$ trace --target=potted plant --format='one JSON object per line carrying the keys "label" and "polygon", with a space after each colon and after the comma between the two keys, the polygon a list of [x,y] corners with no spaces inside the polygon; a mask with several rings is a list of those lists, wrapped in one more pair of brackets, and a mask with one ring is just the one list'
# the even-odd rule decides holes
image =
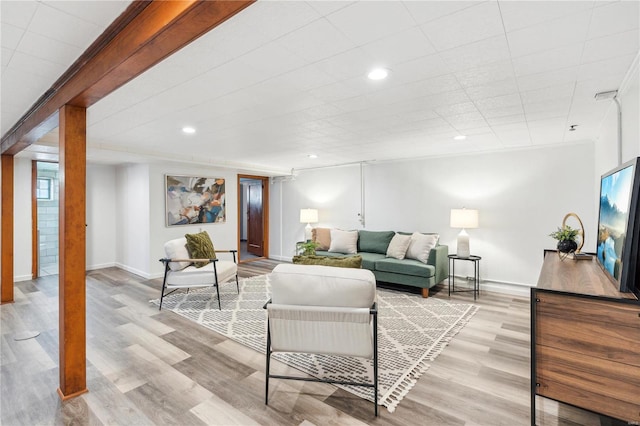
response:
{"label": "potted plant", "polygon": [[316,254],[315,250],[319,245],[318,243],[310,240],[307,241],[298,245],[299,249],[301,253],[301,255],[309,256],[310,255],[314,255]]}
{"label": "potted plant", "polygon": [[567,253],[576,252],[578,245],[576,240],[579,230],[571,228],[572,227],[566,225],[561,228],[559,226],[557,230],[548,235],[550,236],[558,241],[557,248],[559,252],[563,253]]}

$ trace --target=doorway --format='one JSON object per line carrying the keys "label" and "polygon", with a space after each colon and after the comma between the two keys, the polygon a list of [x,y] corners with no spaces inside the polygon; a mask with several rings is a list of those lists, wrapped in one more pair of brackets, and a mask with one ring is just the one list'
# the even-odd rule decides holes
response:
{"label": "doorway", "polygon": [[268,188],[269,177],[246,175],[238,175],[238,186],[239,190],[238,205],[238,232],[239,262],[247,262],[261,259],[268,258],[268,220],[269,216],[268,195]]}
{"label": "doorway", "polygon": [[32,161],[32,274],[33,278],[50,275],[57,275],[59,271],[59,163]]}

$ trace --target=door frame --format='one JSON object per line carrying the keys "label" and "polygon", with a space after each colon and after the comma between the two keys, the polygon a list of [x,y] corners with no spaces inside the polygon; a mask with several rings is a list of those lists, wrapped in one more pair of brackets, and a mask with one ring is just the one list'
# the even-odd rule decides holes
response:
{"label": "door frame", "polygon": [[[269,187],[270,179],[269,177],[253,175],[237,174],[237,181],[238,194],[237,199],[237,236],[238,258],[239,263],[250,262],[269,258]],[[242,205],[241,189],[242,191],[241,179],[247,179],[260,180],[262,183],[262,198],[263,210],[262,214],[263,220],[262,226],[263,230],[263,257],[242,260],[240,256],[241,238]]]}
{"label": "door frame", "polygon": [[35,279],[39,277],[39,242],[37,212],[38,212],[37,197],[36,193],[37,189],[37,166],[38,160],[32,160],[31,175],[31,199],[32,237],[32,279]]}
{"label": "door frame", "polygon": [[38,227],[38,211],[37,188],[38,163],[46,163],[59,164],[59,161],[41,160],[31,160],[31,197],[32,241],[32,280],[40,277],[40,253]]}

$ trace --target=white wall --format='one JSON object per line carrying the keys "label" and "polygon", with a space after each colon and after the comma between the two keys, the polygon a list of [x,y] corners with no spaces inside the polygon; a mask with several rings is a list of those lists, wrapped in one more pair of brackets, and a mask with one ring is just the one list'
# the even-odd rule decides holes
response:
{"label": "white wall", "polygon": [[32,279],[32,227],[31,196],[31,159],[14,158],[14,281],[22,281]]}
{"label": "white wall", "polygon": [[[455,252],[455,242],[458,230],[449,228],[449,209],[464,207],[479,209],[481,227],[469,231],[473,253],[482,256],[481,272],[483,281],[503,282],[516,285],[534,285],[537,280],[545,248],[554,248],[556,242],[547,235],[561,225],[565,213],[574,212],[580,216],[586,229],[586,242],[584,250],[594,251],[596,218],[593,202],[596,193],[592,184],[594,176],[594,150],[591,142],[549,148],[372,164],[364,166],[365,186],[365,230],[382,230],[438,232],[441,236],[441,243],[449,245],[451,254]],[[304,224],[298,223],[299,209],[309,207],[319,209],[320,226],[354,229],[361,228],[357,215],[360,211],[360,167],[355,166],[300,172],[294,181],[283,181],[273,185],[283,191],[272,191],[271,205],[273,217],[281,213],[283,230],[279,233],[271,232],[272,258],[288,259],[292,256],[296,241],[302,239]]]}
{"label": "white wall", "polygon": [[117,235],[116,262],[119,267],[143,277],[149,273],[150,261],[149,262],[150,223],[149,166],[142,164],[119,166],[116,171],[116,231]]}
{"label": "white wall", "polygon": [[87,225],[86,232],[86,266],[88,270],[114,266],[116,261],[116,170],[114,166],[90,164],[87,168],[86,185],[86,220]]}
{"label": "white wall", "polygon": [[[145,218],[148,222],[147,227],[150,233],[148,261],[150,265],[148,269],[139,274],[148,278],[160,277],[164,271],[162,265],[158,260],[165,256],[163,246],[166,241],[183,236],[187,233],[195,233],[204,230],[208,231],[216,249],[237,249],[237,212],[238,194],[237,181],[237,173],[233,170],[169,164],[154,164],[150,166],[148,183],[150,208]],[[167,227],[165,217],[165,178],[165,174],[174,175],[201,176],[225,179],[226,223],[199,224]]]}
{"label": "white wall", "polygon": [[[160,277],[163,271],[159,259],[164,256],[163,245],[167,240],[205,229],[212,235],[215,246],[220,249],[237,248],[237,176],[236,171],[201,167],[135,164],[121,166],[91,165],[87,167],[87,269],[93,269],[115,265],[146,278]],[[221,177],[226,179],[226,223],[192,225],[167,228],[165,222],[165,207],[164,182],[165,174]],[[31,279],[31,159],[15,158],[14,163],[14,276],[16,281]]]}
{"label": "white wall", "polygon": [[[622,119],[622,163],[640,156],[640,89],[639,85],[640,75],[640,53],[635,59],[625,79],[621,84],[618,95],[618,99],[621,105]],[[614,101],[610,100],[609,108],[596,141],[595,150],[595,157],[596,185],[599,192],[599,176],[618,166],[617,152],[618,136],[618,111]]]}
{"label": "white wall", "polygon": [[[87,170],[87,269],[92,269],[115,265],[116,242],[115,215],[116,211],[115,194],[115,169],[110,166],[90,165]],[[32,279],[31,271],[32,263],[31,172],[32,163],[30,158],[14,158],[14,281],[22,281]]]}
{"label": "white wall", "polygon": [[306,224],[299,222],[300,208],[318,208],[318,223],[313,225],[320,227],[335,227],[345,229],[361,229],[358,214],[360,210],[360,169],[358,165],[349,166],[301,172],[295,179],[274,179],[270,189],[270,257],[281,260],[290,260],[295,253],[295,242],[304,240]]}

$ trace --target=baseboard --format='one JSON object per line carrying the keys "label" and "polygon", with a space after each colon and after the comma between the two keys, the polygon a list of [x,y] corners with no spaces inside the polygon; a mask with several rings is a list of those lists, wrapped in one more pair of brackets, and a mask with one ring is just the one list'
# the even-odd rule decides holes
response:
{"label": "baseboard", "polygon": [[501,282],[492,281],[488,280],[481,280],[481,291],[487,291],[506,294],[522,297],[530,297],[530,292],[531,286],[524,284]]}
{"label": "baseboard", "polygon": [[283,262],[290,262],[292,261],[292,257],[283,256],[271,255],[270,254],[269,259],[271,259]]}
{"label": "baseboard", "polygon": [[88,266],[86,268],[87,271],[92,270],[104,269],[106,268],[115,267],[118,265],[114,262],[110,262],[112,263],[97,264]]}
{"label": "baseboard", "polygon": [[[530,289],[532,285],[521,283],[507,282],[494,280],[482,279],[480,285],[481,291],[489,291],[523,297],[530,297]],[[285,262],[292,262],[292,257],[272,255],[271,254],[270,259]],[[457,276],[457,279],[466,280],[466,276]],[[443,283],[446,287],[447,283],[447,279]]]}
{"label": "baseboard", "polygon": [[126,265],[119,263],[116,262],[114,266],[115,266],[126,271],[139,276],[146,279],[152,279],[152,278],[151,274],[139,270],[135,268],[130,267]]}
{"label": "baseboard", "polygon": [[[513,295],[515,296],[526,297],[530,296],[530,289],[532,286],[527,284],[510,282],[485,279],[481,279],[480,284],[480,290]],[[467,276],[456,276],[456,280],[466,281]],[[443,285],[448,285],[446,278]]]}
{"label": "baseboard", "polygon": [[33,279],[34,278],[30,275],[16,275],[18,276],[14,276],[14,282],[28,281]]}

